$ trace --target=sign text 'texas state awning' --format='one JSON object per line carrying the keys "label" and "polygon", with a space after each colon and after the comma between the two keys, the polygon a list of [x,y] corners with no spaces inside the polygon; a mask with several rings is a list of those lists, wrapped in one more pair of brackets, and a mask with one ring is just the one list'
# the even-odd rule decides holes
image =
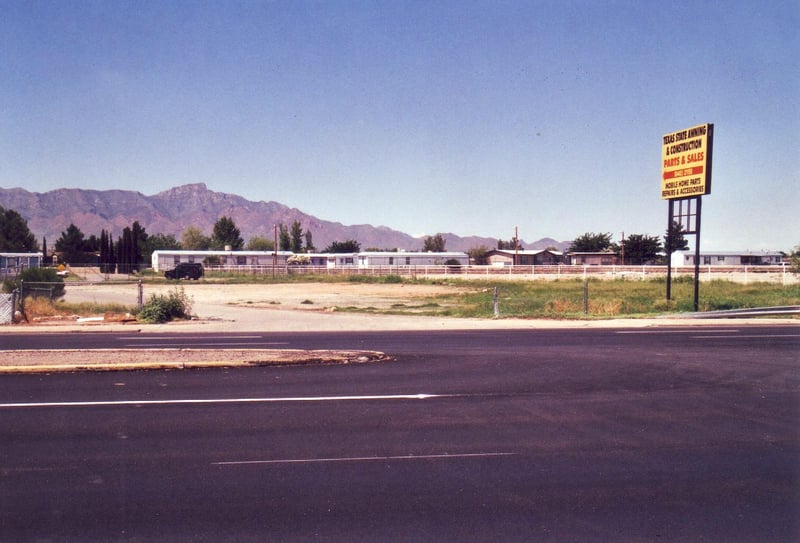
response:
{"label": "sign text 'texas state awning'", "polygon": [[663,136],[662,154],[662,171],[661,194],[662,199],[678,199],[704,195],[710,193],[711,185],[711,162],[713,142],[713,124],[709,123],[670,133]]}

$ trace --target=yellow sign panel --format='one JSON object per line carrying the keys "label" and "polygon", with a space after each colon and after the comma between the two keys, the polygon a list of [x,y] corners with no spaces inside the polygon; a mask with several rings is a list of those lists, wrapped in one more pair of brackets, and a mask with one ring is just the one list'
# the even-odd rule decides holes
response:
{"label": "yellow sign panel", "polygon": [[681,199],[709,194],[711,186],[711,159],[713,143],[713,124],[705,124],[687,129],[674,132],[663,136],[662,155],[662,170],[661,195],[662,199]]}

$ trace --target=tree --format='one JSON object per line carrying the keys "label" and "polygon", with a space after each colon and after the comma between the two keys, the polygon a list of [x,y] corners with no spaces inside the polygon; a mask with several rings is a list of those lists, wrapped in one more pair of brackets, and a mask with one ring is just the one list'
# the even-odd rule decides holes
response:
{"label": "tree", "polygon": [[625,258],[627,262],[633,265],[641,265],[655,260],[662,248],[659,236],[653,236],[637,234],[631,234],[623,242]]}
{"label": "tree", "polygon": [[312,238],[312,234],[310,230],[306,230],[305,235],[305,248],[306,252],[315,252],[316,250],[315,246],[314,246]]}
{"label": "tree", "polygon": [[26,222],[19,213],[11,209],[5,209],[0,205],[0,251],[9,252],[36,252],[38,248],[35,237],[30,231]]}
{"label": "tree", "polygon": [[247,242],[246,249],[252,251],[274,251],[274,240],[261,236],[254,236]]}
{"label": "tree", "polygon": [[595,233],[587,232],[573,240],[568,250],[570,252],[599,252],[606,251],[612,248],[611,237],[613,236],[609,233]]}
{"label": "tree", "polygon": [[332,242],[329,246],[323,249],[323,253],[356,253],[360,252],[360,243],[354,240],[349,240],[342,242],[336,241]]}
{"label": "tree", "polygon": [[511,240],[507,241],[502,240],[498,238],[497,247],[498,250],[522,250],[523,248],[521,244],[518,239],[512,238]]}
{"label": "tree", "polygon": [[142,263],[151,259],[151,254],[147,254],[145,260],[143,250],[147,245],[148,239],[149,237],[144,228],[138,221],[135,220],[131,228],[132,232],[132,255],[133,261],[136,265],[136,270],[138,271]]}
{"label": "tree", "polygon": [[72,264],[78,264],[87,262],[88,258],[85,251],[85,238],[83,233],[75,224],[70,224],[66,231],[62,232],[60,237],[56,242],[55,247],[56,251],[61,253],[61,258],[64,262]]}
{"label": "tree", "polygon": [[676,221],[672,221],[664,237],[664,249],[667,259],[669,260],[674,252],[679,251],[684,251],[689,249],[688,241],[684,238],[684,231],[682,225]]}
{"label": "tree", "polygon": [[482,245],[481,246],[470,248],[467,252],[471,262],[477,265],[486,265],[488,262],[487,258],[487,254],[489,250],[486,246]]}
{"label": "tree", "polygon": [[116,270],[116,259],[113,254],[113,243],[111,239],[110,233],[106,233],[105,229],[101,230],[100,243],[100,255],[99,260],[100,272],[105,274],[110,273],[114,273]]}
{"label": "tree", "polygon": [[800,243],[794,249],[792,256],[791,254],[790,263],[791,271],[796,274],[800,274]]}
{"label": "tree", "polygon": [[279,250],[284,251],[291,251],[291,238],[289,234],[288,228],[283,224],[279,224]]}
{"label": "tree", "polygon": [[159,250],[176,250],[181,249],[181,245],[174,235],[170,234],[157,233],[147,237],[145,242],[140,245],[143,262],[148,262],[152,260],[152,252]]}
{"label": "tree", "polygon": [[295,220],[292,225],[290,233],[291,239],[291,246],[290,250],[295,253],[300,253],[303,249],[303,229],[299,221]]}
{"label": "tree", "polygon": [[426,237],[423,244],[423,252],[444,252],[446,242],[442,234],[438,233],[432,237],[430,236]]}
{"label": "tree", "polygon": [[128,274],[139,270],[137,255],[138,251],[138,244],[131,227],[125,227],[117,243],[116,258],[118,272]]}
{"label": "tree", "polygon": [[47,250],[47,242],[46,237],[47,236],[43,237],[42,251],[43,255],[43,261],[46,263],[48,257]]}
{"label": "tree", "polygon": [[184,231],[181,235],[181,248],[184,250],[193,250],[195,251],[208,250],[211,244],[211,239],[203,234],[201,230],[195,226],[191,225],[184,230]]}
{"label": "tree", "polygon": [[244,241],[241,236],[240,230],[236,226],[232,218],[223,215],[214,225],[211,238],[211,249],[221,250],[228,246],[235,250],[241,250],[244,245]]}

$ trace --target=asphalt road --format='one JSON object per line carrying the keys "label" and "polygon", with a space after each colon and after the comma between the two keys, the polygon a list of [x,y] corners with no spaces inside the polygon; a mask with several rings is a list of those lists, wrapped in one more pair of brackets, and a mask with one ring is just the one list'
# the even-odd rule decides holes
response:
{"label": "asphalt road", "polygon": [[0,541],[797,541],[800,537],[800,331],[797,327],[687,328],[392,333],[179,335],[73,334],[3,338],[0,349],[14,348],[21,341],[40,348],[207,346],[374,349],[396,356],[396,361],[366,365],[2,376],[0,414]]}

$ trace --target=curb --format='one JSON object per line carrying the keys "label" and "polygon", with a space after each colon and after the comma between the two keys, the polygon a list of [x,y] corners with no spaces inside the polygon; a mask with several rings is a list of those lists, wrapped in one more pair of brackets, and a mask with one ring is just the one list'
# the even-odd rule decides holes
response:
{"label": "curb", "polygon": [[[286,350],[270,350],[216,349],[212,352],[200,349],[78,349],[74,350],[29,350],[9,351],[4,354],[4,363],[0,365],[0,374],[79,372],[174,370],[234,367],[358,364],[390,361],[394,360],[384,353],[377,351]],[[58,357],[61,363],[31,363],[30,359],[39,360]],[[95,363],[85,361],[94,357],[100,359]],[[118,360],[105,361],[109,358]]]}

